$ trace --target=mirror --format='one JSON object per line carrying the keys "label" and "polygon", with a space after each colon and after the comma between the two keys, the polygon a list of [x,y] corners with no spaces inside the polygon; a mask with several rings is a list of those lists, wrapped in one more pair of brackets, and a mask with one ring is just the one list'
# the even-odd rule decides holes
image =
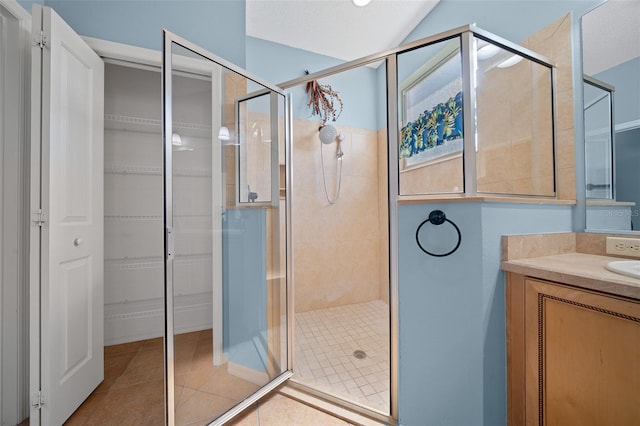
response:
{"label": "mirror", "polygon": [[582,16],[583,55],[585,126],[586,214],[586,227],[588,231],[607,231],[623,232],[640,231],[640,131],[640,27],[637,20],[640,15],[640,1],[610,0]]}

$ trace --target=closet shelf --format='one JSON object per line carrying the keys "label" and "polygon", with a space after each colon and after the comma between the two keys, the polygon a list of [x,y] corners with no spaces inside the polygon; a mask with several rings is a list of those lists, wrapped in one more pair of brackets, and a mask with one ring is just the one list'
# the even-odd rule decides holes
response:
{"label": "closet shelf", "polygon": [[[104,217],[105,221],[159,221],[163,220],[163,215],[105,215]],[[207,219],[212,217],[211,214],[173,214],[174,219]]]}
{"label": "closet shelf", "polygon": [[[139,175],[162,176],[162,167],[148,166],[125,165],[117,164],[106,164],[104,167],[104,174],[127,175]],[[173,175],[175,177],[211,177],[211,169],[185,168],[175,168]]]}
{"label": "closet shelf", "polygon": [[[148,256],[150,257],[128,258],[121,258],[105,259],[105,271],[123,270],[152,269],[162,267],[164,265],[162,256]],[[174,262],[179,265],[190,265],[199,264],[212,261],[212,253],[196,253],[198,254],[180,255],[176,255]]]}
{"label": "closet shelf", "polygon": [[144,216],[128,215],[105,215],[104,218],[105,221],[163,221],[163,216],[159,215],[148,215]]}
{"label": "closet shelf", "polygon": [[[162,121],[157,119],[110,114],[105,114],[104,119],[104,125],[105,129],[122,130],[133,131],[147,133],[154,133],[160,135],[162,132]],[[174,122],[173,127],[175,132],[185,136],[206,137],[211,139],[212,133],[212,126],[203,124],[184,122]]]}

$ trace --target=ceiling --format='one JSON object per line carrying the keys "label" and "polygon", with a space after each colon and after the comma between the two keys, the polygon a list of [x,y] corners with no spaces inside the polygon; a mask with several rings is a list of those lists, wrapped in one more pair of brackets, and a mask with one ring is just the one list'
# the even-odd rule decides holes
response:
{"label": "ceiling", "polygon": [[434,7],[440,0],[372,0],[370,4],[364,7],[357,7],[349,0],[246,0],[246,31],[248,36],[259,38],[347,61],[379,52],[398,46]]}
{"label": "ceiling", "polygon": [[[437,4],[440,0],[373,0],[366,7],[357,7],[349,0],[246,0],[246,29],[247,35],[347,61],[379,52],[398,46]],[[592,75],[636,57],[640,56],[640,0],[609,0],[583,17],[584,61],[584,72]]]}
{"label": "ceiling", "polygon": [[634,58],[640,56],[640,0],[610,0],[583,16],[583,50],[584,72],[589,75],[593,75]]}

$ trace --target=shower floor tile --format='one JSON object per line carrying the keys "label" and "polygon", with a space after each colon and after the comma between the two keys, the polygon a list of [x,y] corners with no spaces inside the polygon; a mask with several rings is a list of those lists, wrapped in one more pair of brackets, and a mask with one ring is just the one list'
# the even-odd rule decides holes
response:
{"label": "shower floor tile", "polygon": [[[388,414],[390,405],[390,361],[388,304],[379,300],[305,312],[295,314],[295,378],[316,388],[362,404]],[[357,359],[355,351],[363,351],[366,357]]]}

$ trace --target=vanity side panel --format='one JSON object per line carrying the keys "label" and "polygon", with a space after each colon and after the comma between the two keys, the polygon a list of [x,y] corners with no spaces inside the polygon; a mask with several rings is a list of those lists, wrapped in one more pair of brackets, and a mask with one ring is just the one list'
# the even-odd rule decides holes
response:
{"label": "vanity side panel", "polygon": [[524,328],[525,350],[525,420],[524,424],[528,426],[540,425],[540,402],[542,393],[539,387],[540,381],[540,367],[539,362],[542,362],[539,351],[540,345],[540,328],[541,316],[539,311],[538,292],[532,284],[533,280],[523,277],[524,283],[524,288],[525,324]]}
{"label": "vanity side panel", "polygon": [[524,276],[513,273],[506,273],[506,332],[507,354],[507,425],[523,425],[525,413],[525,304],[525,295]]}

